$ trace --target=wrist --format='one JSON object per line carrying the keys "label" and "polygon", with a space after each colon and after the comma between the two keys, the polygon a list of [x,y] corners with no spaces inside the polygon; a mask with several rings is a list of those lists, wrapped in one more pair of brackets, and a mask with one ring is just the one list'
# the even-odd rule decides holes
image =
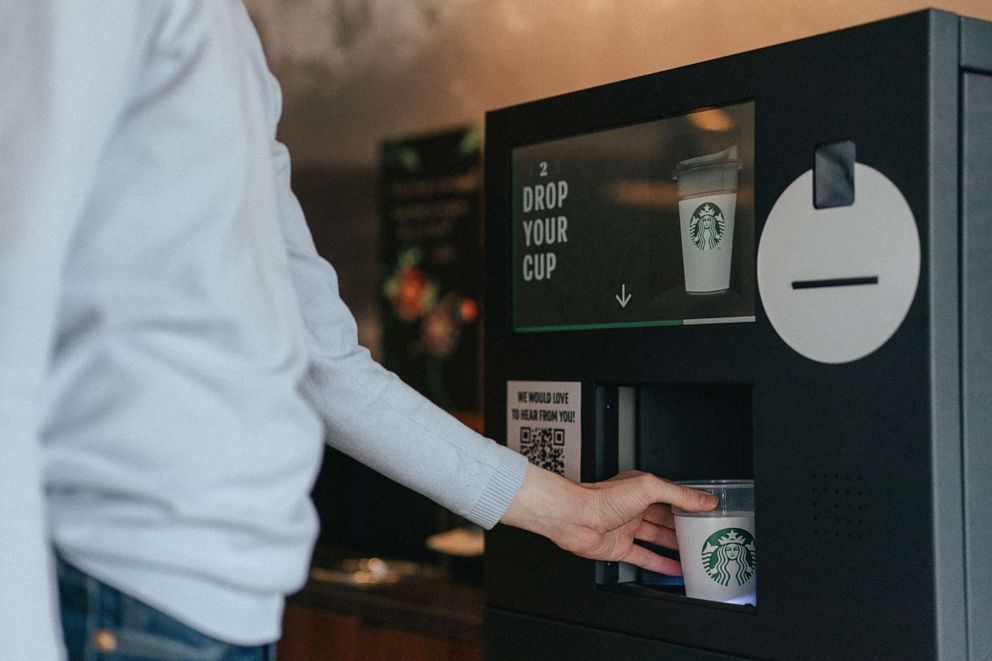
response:
{"label": "wrist", "polygon": [[556,542],[564,535],[563,529],[579,519],[585,509],[584,502],[588,495],[587,490],[570,480],[532,464],[528,464],[523,483],[499,522],[542,535]]}

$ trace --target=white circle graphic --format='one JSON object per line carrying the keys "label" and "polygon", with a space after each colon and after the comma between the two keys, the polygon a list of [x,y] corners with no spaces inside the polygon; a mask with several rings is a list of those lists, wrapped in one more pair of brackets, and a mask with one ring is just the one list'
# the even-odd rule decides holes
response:
{"label": "white circle graphic", "polygon": [[860,163],[855,164],[855,203],[850,206],[817,210],[813,205],[813,173],[811,169],[792,182],[779,197],[769,215],[760,239],[757,260],[758,288],[766,314],[777,333],[793,350],[812,360],[833,365],[858,360],[874,352],[892,336],[905,318],[918,286],[921,258],[919,233],[911,209],[898,188],[881,172]]}

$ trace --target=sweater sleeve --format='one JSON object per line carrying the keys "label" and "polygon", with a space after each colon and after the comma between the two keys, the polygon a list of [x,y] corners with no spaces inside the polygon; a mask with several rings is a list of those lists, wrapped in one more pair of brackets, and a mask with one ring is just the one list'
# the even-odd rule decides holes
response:
{"label": "sweater sleeve", "polygon": [[373,360],[367,350],[358,344],[356,322],[339,295],[336,275],[332,267],[317,254],[301,210],[289,187],[289,156],[284,146],[275,142],[274,152],[283,228],[292,274],[309,336],[312,362],[304,383],[305,394],[326,422],[330,445],[389,477],[487,529],[495,526],[522,483],[527,459],[466,427]]}
{"label": "sweater sleeve", "polygon": [[139,3],[69,3],[41,0],[26,2],[0,0],[0,89],[4,98],[0,108],[0,304],[0,561],[0,658],[46,660],[63,656],[51,549],[46,524],[42,454],[39,432],[47,363],[54,338],[62,267],[103,149],[122,106],[126,85],[136,61],[135,50],[141,16],[148,10]]}
{"label": "sweater sleeve", "polygon": [[[297,293],[308,336],[311,362],[303,383],[304,394],[327,425],[328,443],[377,471],[487,529],[495,526],[522,484],[527,462],[522,455],[474,432],[400,380],[372,359],[368,351],[358,343],[356,322],[339,295],[335,270],[317,253],[301,209],[290,187],[290,159],[286,147],[273,138],[273,163],[282,227],[292,280]],[[281,99],[278,83],[266,69],[274,134],[280,111]]]}

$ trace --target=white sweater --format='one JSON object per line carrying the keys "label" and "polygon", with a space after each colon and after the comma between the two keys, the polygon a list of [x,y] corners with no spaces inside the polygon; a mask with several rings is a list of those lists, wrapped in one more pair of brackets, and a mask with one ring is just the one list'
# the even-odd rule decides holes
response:
{"label": "white sweater", "polygon": [[358,342],[354,320],[338,296],[334,270],[318,256],[289,184],[289,155],[274,139],[281,99],[245,10],[237,1],[83,2],[0,0],[0,375],[0,659],[43,661],[61,656],[51,562],[51,544],[82,569],[215,637],[244,645],[277,639],[284,595],[302,586],[317,524],[308,493],[319,462],[325,428],[332,445],[487,528],[495,524],[520,486],[526,464],[522,457],[462,426],[373,362]]}

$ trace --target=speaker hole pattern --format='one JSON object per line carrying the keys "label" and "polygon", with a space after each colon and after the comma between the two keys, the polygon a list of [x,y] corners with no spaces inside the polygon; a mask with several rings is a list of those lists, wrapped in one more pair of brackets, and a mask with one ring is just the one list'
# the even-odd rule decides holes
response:
{"label": "speaker hole pattern", "polygon": [[843,546],[863,547],[869,526],[868,517],[866,482],[861,474],[855,473],[825,472],[813,471],[811,475],[810,490],[811,522],[810,533],[814,539],[833,543],[844,541]]}

